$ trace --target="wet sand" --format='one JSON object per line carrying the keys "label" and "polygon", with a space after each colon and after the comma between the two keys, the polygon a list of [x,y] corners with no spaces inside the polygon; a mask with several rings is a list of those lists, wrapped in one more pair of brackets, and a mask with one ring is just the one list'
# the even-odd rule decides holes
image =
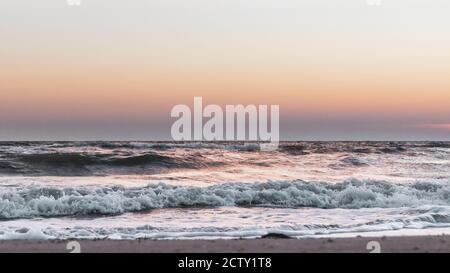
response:
{"label": "wet sand", "polygon": [[[450,253],[450,236],[446,235],[438,236],[408,236],[388,237],[326,238],[297,239],[272,237],[256,239],[210,240],[151,240],[147,239],[135,240],[79,240],[81,252],[88,253],[191,253],[308,253],[367,253],[373,250],[369,242],[377,248],[378,241],[381,253],[417,252]],[[69,241],[55,240],[42,241],[28,240],[15,240],[10,241],[0,241],[0,252],[39,253],[68,253],[67,246]]]}

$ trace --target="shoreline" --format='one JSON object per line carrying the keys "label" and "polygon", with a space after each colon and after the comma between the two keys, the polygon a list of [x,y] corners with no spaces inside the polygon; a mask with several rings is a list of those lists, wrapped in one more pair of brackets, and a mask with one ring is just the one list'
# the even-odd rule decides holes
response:
{"label": "shoreline", "polygon": [[[424,236],[363,237],[341,238],[303,238],[299,239],[270,237],[254,239],[228,239],[206,240],[158,240],[148,239],[126,240],[77,240],[81,247],[80,252],[85,253],[331,253],[369,253],[374,249],[370,247],[379,243],[380,253],[450,253],[450,235],[422,235]],[[73,240],[6,240],[0,242],[0,253],[70,253],[72,248],[67,249],[67,244]]]}

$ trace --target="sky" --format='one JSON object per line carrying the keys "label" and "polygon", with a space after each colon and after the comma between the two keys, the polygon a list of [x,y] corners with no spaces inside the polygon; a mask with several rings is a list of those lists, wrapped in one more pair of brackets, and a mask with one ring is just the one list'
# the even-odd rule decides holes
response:
{"label": "sky", "polygon": [[66,0],[1,0],[0,5],[0,140],[170,140],[170,129],[174,119],[170,117],[171,108],[178,104],[192,105],[194,96],[202,96],[204,104],[280,105],[280,137],[287,140],[450,140],[450,0],[381,0],[381,5],[370,5],[367,0],[102,0],[81,0],[80,6],[69,6]]}

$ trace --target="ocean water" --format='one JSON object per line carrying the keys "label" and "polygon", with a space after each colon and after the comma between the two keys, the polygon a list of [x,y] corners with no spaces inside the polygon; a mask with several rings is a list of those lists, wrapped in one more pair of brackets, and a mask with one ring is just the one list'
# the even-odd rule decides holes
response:
{"label": "ocean water", "polygon": [[282,142],[276,151],[260,151],[258,143],[212,142],[0,142],[0,239],[129,239],[146,238],[169,239],[230,238],[253,238],[276,232],[294,237],[341,236],[373,233],[390,234],[394,231],[426,235],[434,230],[450,233],[450,142]]}

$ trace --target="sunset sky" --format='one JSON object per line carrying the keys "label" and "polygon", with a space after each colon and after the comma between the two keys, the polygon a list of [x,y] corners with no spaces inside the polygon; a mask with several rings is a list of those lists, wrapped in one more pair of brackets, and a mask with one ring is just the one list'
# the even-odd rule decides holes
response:
{"label": "sunset sky", "polygon": [[369,6],[366,0],[137,0],[81,0],[81,6],[68,6],[65,0],[1,0],[0,5],[0,140],[153,140],[170,139],[170,109],[177,104],[192,104],[194,96],[202,96],[205,104],[280,104],[281,139],[335,140],[450,140],[450,0],[381,0],[381,6]]}

